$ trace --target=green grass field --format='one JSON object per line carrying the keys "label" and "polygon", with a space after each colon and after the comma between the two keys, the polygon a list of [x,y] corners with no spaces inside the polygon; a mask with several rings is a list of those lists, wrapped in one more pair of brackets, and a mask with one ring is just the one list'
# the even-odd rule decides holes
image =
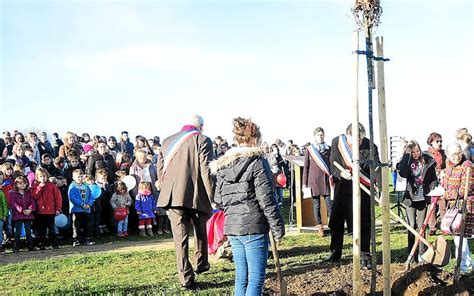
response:
{"label": "green grass field", "polygon": [[[2,295],[37,294],[59,295],[72,294],[147,294],[192,294],[181,289],[177,278],[174,251],[169,247],[162,250],[143,250],[119,252],[101,251],[93,253],[59,256],[41,260],[32,260],[0,266],[0,290]],[[280,247],[280,254],[283,270],[303,268],[307,266],[316,264],[329,254],[328,248],[330,240],[329,236],[320,238],[310,232],[303,234],[291,234],[285,237]],[[233,263],[226,261],[216,261],[209,272],[198,276],[197,280],[200,285],[197,295],[208,295],[229,294],[233,291],[234,271]],[[392,262],[403,263],[406,258],[406,232],[402,227],[394,226],[391,232],[391,246]],[[343,255],[351,258],[352,250],[352,237],[345,236]],[[377,230],[377,249],[379,261],[381,263],[381,230]],[[453,258],[446,269],[453,270],[454,266]],[[157,239],[147,239],[160,244]],[[137,243],[143,242],[143,239],[137,239]],[[15,256],[15,254],[5,254],[4,256]],[[286,220],[288,212],[284,212]],[[275,272],[271,268],[267,272]],[[121,246],[118,242],[117,248]]]}

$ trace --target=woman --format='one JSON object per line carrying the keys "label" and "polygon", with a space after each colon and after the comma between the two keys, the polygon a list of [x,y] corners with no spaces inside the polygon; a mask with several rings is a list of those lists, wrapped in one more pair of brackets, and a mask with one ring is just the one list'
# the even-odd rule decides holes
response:
{"label": "woman", "polygon": [[[436,165],[436,161],[426,153],[422,153],[419,144],[415,141],[410,141],[405,150],[405,154],[397,165],[400,176],[407,179],[407,187],[404,196],[404,203],[406,206],[406,214],[409,225],[419,231],[425,219],[427,206],[432,201],[428,194],[431,190],[435,188],[438,183],[435,169]],[[408,231],[408,252],[409,254],[415,242],[415,236]],[[424,249],[424,245],[420,243],[419,250],[420,256]],[[417,252],[414,257],[418,259]]]}
{"label": "woman", "polygon": [[[442,179],[441,184],[445,189],[445,193],[444,198],[450,206],[454,205],[457,198],[464,199],[464,194],[467,175],[467,169],[470,165],[472,168],[472,162],[463,155],[461,146],[456,142],[447,145],[447,154],[446,171]],[[469,236],[465,236],[462,243],[462,254],[460,267],[461,273],[467,273],[472,271],[474,265],[472,261],[468,243]],[[469,183],[469,189],[468,193],[471,197],[474,193],[474,168],[471,172]],[[458,257],[458,250],[460,243],[460,239],[459,235],[454,235],[455,251],[455,256]]]}
{"label": "woman", "polygon": [[228,236],[231,244],[236,269],[235,284],[235,295],[261,295],[265,278],[266,263],[268,256],[269,229],[277,242],[285,235],[284,223],[273,195],[272,175],[267,161],[264,157],[263,151],[259,148],[261,134],[257,125],[248,119],[236,118],[233,122],[234,140],[239,146],[229,150],[225,155],[211,163],[211,170],[217,177],[216,191],[214,199],[218,206],[224,209],[225,215],[224,233]]}
{"label": "woman", "polygon": [[67,132],[64,137],[64,143],[59,149],[59,154],[58,152],[59,157],[67,158],[68,152],[71,150],[77,151],[76,152],[79,157],[82,154],[83,150],[80,144],[77,143],[77,137],[74,133],[70,132]]}

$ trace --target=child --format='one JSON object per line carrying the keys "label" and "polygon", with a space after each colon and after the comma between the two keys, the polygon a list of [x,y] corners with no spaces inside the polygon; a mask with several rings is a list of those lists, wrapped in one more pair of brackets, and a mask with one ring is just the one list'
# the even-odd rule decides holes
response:
{"label": "child", "polygon": [[153,236],[152,226],[155,215],[155,209],[156,203],[154,198],[152,194],[152,190],[151,183],[141,181],[138,187],[138,193],[135,200],[135,208],[137,212],[139,221],[139,226],[140,236]]}
{"label": "child", "polygon": [[2,165],[0,173],[1,171],[3,179],[3,180],[0,184],[0,188],[3,192],[5,195],[7,202],[9,210],[8,212],[8,216],[6,222],[6,232],[7,238],[13,238],[13,234],[12,215],[10,197],[10,191],[14,189],[13,185],[14,181],[13,176],[13,167],[10,163],[6,163]]}
{"label": "child", "polygon": [[67,180],[67,184],[71,184],[73,180],[72,174],[74,170],[81,169],[81,167],[80,160],[78,156],[70,156],[72,157],[68,158],[68,163],[67,167],[65,167],[63,171],[63,175],[66,179]]}
{"label": "child", "polygon": [[20,238],[22,227],[24,226],[26,234],[27,240],[27,247],[29,251],[34,250],[33,245],[31,233],[31,224],[34,219],[34,213],[36,208],[34,199],[29,190],[28,184],[28,180],[24,176],[20,176],[15,178],[14,185],[14,190],[10,192],[10,198],[12,209],[12,219],[14,223],[15,227],[15,235],[14,252],[19,252],[19,246]]}
{"label": "child", "polygon": [[[83,173],[81,169],[77,169],[72,172],[73,181],[69,187],[68,194],[70,201],[73,206],[71,210],[73,225],[73,246],[77,246],[84,242],[87,245],[91,245],[95,243],[91,239],[91,227],[90,223],[91,219],[91,207],[94,200],[88,186],[83,183]],[[81,228],[83,232],[81,234]]]}
{"label": "child", "polygon": [[56,185],[49,181],[49,175],[45,168],[37,168],[35,174],[35,180],[32,186],[32,195],[37,203],[37,208],[35,222],[38,228],[39,240],[39,246],[41,250],[45,250],[46,240],[46,235],[47,231],[53,249],[58,249],[58,244],[55,229],[55,216],[60,214],[62,209],[62,197],[60,192]]}
{"label": "child", "polygon": [[113,212],[112,208],[110,204],[110,200],[113,193],[111,185],[109,185],[108,180],[108,171],[105,169],[97,169],[96,172],[96,180],[95,184],[99,186],[101,190],[101,194],[97,200],[101,212],[99,221],[100,223],[100,233],[104,233],[113,232],[114,228],[115,222],[113,218]]}
{"label": "child", "polygon": [[[3,191],[1,189],[0,192],[0,253],[4,253],[3,242],[3,225],[5,221],[6,223],[8,216],[8,211],[9,211],[6,197]],[[0,172],[0,188],[3,181],[3,174],[4,173]]]}
{"label": "child", "polygon": [[116,208],[127,208],[127,215],[125,219],[117,222],[117,237],[128,237],[128,217],[129,209],[132,203],[132,199],[124,182],[118,181],[116,191],[112,196],[110,203],[114,212]]}
{"label": "child", "polygon": [[47,170],[50,176],[55,177],[59,176],[60,174],[60,172],[58,168],[57,169],[53,163],[51,155],[47,153],[46,153],[41,156],[41,167],[42,167]]}

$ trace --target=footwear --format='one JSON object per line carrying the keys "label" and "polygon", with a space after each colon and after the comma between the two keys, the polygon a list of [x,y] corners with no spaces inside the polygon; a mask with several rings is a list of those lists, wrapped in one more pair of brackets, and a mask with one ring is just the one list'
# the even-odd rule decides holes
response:
{"label": "footwear", "polygon": [[331,254],[323,260],[323,262],[330,263],[339,263],[341,260],[341,254],[339,254],[333,251],[331,251]]}
{"label": "footwear", "polygon": [[15,243],[13,247],[13,252],[15,253],[19,252],[19,248],[17,243]]}
{"label": "footwear", "polygon": [[171,231],[167,229],[164,229],[163,232],[167,234],[169,234]]}
{"label": "footwear", "polygon": [[121,231],[117,233],[117,237],[124,237],[123,231],[122,233]]}
{"label": "footwear", "polygon": [[194,290],[198,288],[198,286],[196,282],[194,281],[191,282],[184,285],[182,285],[182,289],[183,288],[187,290]]}
{"label": "footwear", "polygon": [[145,229],[140,229],[140,231],[139,236],[144,237],[146,237],[147,236],[145,232]]}
{"label": "footwear", "polygon": [[128,232],[126,231],[123,232],[123,237],[128,237]]}
{"label": "footwear", "polygon": [[34,251],[35,249],[33,245],[32,244],[28,244],[27,247],[28,251]]}
{"label": "footwear", "polygon": [[75,246],[80,246],[80,242],[77,240],[75,240],[72,245]]}
{"label": "footwear", "polygon": [[88,246],[94,245],[95,243],[95,242],[91,240],[87,240],[85,244]]}
{"label": "footwear", "polygon": [[196,274],[200,274],[206,272],[210,270],[210,265],[209,263],[205,265],[201,268],[197,268],[195,271]]}
{"label": "footwear", "polygon": [[0,247],[0,253],[4,253],[5,251],[6,250],[2,247]]}
{"label": "footwear", "polygon": [[362,259],[361,262],[361,269],[364,270],[371,270],[372,268],[372,266],[371,259]]}
{"label": "footwear", "polygon": [[163,233],[164,232],[160,229],[158,229],[157,232],[158,235],[162,235]]}
{"label": "footwear", "polygon": [[147,228],[146,230],[146,234],[149,236],[153,237],[154,235],[152,229],[153,228]]}
{"label": "footwear", "polygon": [[322,225],[320,223],[318,226],[318,236],[320,237],[324,237],[324,230]]}
{"label": "footwear", "polygon": [[59,246],[58,245],[54,245],[53,244],[52,249],[55,250],[59,249]]}

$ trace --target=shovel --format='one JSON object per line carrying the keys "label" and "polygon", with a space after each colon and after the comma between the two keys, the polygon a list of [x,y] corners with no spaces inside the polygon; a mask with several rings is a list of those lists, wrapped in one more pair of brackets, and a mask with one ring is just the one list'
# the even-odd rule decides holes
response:
{"label": "shovel", "polygon": [[281,271],[281,267],[280,263],[277,249],[275,240],[274,239],[273,235],[270,230],[269,234],[272,251],[275,265],[277,270],[277,273],[280,285],[280,294],[283,295],[288,295],[287,290],[287,284],[286,282],[283,278]]}
{"label": "shovel", "polygon": [[[391,216],[400,223],[418,239],[423,243],[429,248],[423,255],[422,257],[424,261],[429,262],[436,265],[443,266],[447,265],[449,261],[451,255],[446,241],[442,236],[439,237],[434,245],[430,243],[414,229],[403,219],[396,214],[392,209],[390,211]],[[360,183],[360,188],[370,196],[370,190]],[[335,160],[333,163],[339,170],[344,171],[345,169],[338,163]],[[382,202],[376,197],[373,199],[379,204]],[[449,255],[448,259],[445,258]]]}

